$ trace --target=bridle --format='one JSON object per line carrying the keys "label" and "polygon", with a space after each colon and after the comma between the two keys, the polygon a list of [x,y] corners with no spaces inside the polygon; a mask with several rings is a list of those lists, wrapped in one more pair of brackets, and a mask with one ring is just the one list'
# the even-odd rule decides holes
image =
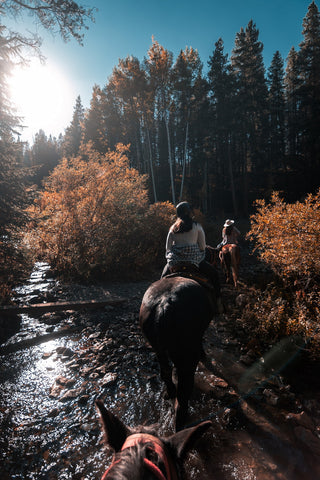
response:
{"label": "bridle", "polygon": [[[156,476],[157,480],[178,480],[177,471],[170,455],[168,454],[167,449],[163,442],[158,438],[152,435],[144,433],[138,433],[128,436],[121,449],[121,452],[129,448],[139,445],[148,444],[148,447],[156,453],[164,465],[166,474],[165,475],[157,465],[148,459],[144,457],[143,462],[146,468]],[[111,464],[104,474],[101,480],[107,480],[108,474],[115,464],[121,462],[121,457]]]}

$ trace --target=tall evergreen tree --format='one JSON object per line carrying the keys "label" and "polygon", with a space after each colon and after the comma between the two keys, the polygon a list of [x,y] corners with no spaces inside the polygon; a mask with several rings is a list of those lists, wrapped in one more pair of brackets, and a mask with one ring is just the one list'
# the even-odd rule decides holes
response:
{"label": "tall evergreen tree", "polygon": [[90,107],[85,114],[83,125],[83,142],[85,143],[91,142],[94,149],[101,153],[105,153],[107,151],[108,145],[105,116],[105,99],[106,95],[104,90],[103,90],[96,84],[93,89]]}
{"label": "tall evergreen tree", "polygon": [[[223,204],[228,205],[228,198],[232,198],[232,207],[236,216],[238,209],[234,181],[234,163],[235,156],[232,154],[231,149],[233,126],[233,106],[235,91],[233,79],[230,69],[230,65],[228,61],[228,55],[224,53],[224,45],[221,38],[216,42],[214,51],[208,62],[209,69],[208,74],[208,78],[210,90],[211,118],[211,129],[212,151],[214,152],[213,165],[213,173],[216,179],[215,183],[220,190],[217,196],[221,199],[221,204],[216,205],[221,208]],[[226,196],[226,192],[232,194]]]}
{"label": "tall evergreen tree", "polygon": [[279,51],[276,51],[273,57],[268,73],[268,79],[269,93],[268,97],[269,111],[269,165],[270,171],[284,166],[283,165],[285,150],[285,107],[284,84],[284,63]]}
{"label": "tall evergreen tree", "polygon": [[[232,67],[237,80],[236,113],[239,121],[240,131],[240,140],[243,146],[242,159],[243,193],[243,213],[247,214],[249,202],[249,189],[259,186],[257,182],[263,178],[263,169],[265,165],[266,139],[267,115],[267,89],[265,75],[265,69],[262,56],[263,48],[263,44],[258,40],[259,36],[259,31],[251,19],[244,31],[243,27],[236,36],[235,43],[231,58]],[[255,175],[254,182],[249,186],[249,176]],[[252,192],[250,200],[254,200],[255,192]]]}
{"label": "tall evergreen tree", "polygon": [[31,179],[40,186],[44,178],[48,176],[57,165],[60,157],[60,153],[56,141],[50,136],[48,138],[43,130],[39,130],[35,135],[34,142],[30,150],[30,155],[33,172],[32,178]]}
{"label": "tall evergreen tree", "polygon": [[63,139],[61,148],[62,152],[62,155],[67,157],[72,156],[76,156],[79,152],[82,136],[83,127],[84,119],[84,109],[81,102],[81,98],[82,97],[78,96],[74,107],[72,120],[70,124],[67,128]]}
{"label": "tall evergreen tree", "polygon": [[[301,102],[300,109],[300,116],[304,121],[302,136],[302,152],[304,157],[304,161],[308,167],[309,171],[313,172],[311,178],[314,178],[315,174],[320,176],[320,13],[314,0],[309,6],[307,14],[303,21],[303,40],[300,44],[299,58],[303,85],[300,91]],[[315,186],[313,181],[313,187]]]}
{"label": "tall evergreen tree", "polygon": [[286,164],[290,169],[295,168],[301,153],[300,142],[299,109],[300,102],[299,98],[299,94],[301,86],[301,81],[298,57],[298,53],[293,46],[287,56],[285,75],[284,79],[285,91],[286,115]]}

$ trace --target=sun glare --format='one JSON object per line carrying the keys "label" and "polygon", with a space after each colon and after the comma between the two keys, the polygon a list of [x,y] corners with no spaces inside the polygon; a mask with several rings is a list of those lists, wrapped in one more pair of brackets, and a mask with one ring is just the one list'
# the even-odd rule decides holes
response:
{"label": "sun glare", "polygon": [[67,79],[63,74],[55,65],[48,63],[43,65],[37,60],[32,60],[28,66],[24,67],[16,67],[10,79],[10,86],[12,102],[16,109],[17,113],[22,119],[22,123],[25,127],[22,134],[22,139],[32,142],[34,135],[41,129],[48,135],[58,136],[60,132],[64,134],[64,130],[71,121],[73,109],[77,95],[73,90]]}

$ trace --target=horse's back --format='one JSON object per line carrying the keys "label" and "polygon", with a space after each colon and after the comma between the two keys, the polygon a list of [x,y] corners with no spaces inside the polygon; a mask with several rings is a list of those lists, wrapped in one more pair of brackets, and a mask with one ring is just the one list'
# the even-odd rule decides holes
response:
{"label": "horse's back", "polygon": [[171,344],[184,343],[192,341],[202,337],[203,333],[213,316],[213,308],[209,294],[199,283],[192,279],[177,276],[170,278],[163,278],[152,284],[146,292],[143,298],[140,310],[140,325],[145,335],[151,343]]}

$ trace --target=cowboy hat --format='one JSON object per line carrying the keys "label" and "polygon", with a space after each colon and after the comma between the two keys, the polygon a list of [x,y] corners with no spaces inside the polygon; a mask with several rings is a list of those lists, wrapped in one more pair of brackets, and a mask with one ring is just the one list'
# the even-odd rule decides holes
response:
{"label": "cowboy hat", "polygon": [[234,220],[228,219],[227,219],[224,224],[224,227],[226,227],[230,226],[234,224]]}

